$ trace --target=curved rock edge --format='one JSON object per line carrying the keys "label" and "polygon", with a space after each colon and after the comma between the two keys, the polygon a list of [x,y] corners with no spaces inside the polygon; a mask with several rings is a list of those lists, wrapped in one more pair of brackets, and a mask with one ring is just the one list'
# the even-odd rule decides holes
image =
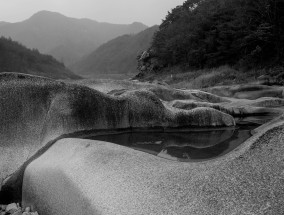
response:
{"label": "curved rock edge", "polygon": [[[229,162],[234,160],[234,159],[238,158],[242,159],[242,155],[252,149],[252,150],[256,147],[255,144],[270,132],[272,132],[276,130],[281,128],[283,131],[284,125],[284,120],[279,122],[271,125],[271,124],[266,127],[262,130],[257,133],[237,148],[229,153],[221,157],[214,159],[209,162],[185,163],[181,163],[177,164],[178,162],[169,161],[162,158],[156,157],[151,158],[151,160],[161,161],[163,163],[175,166],[175,165],[180,166],[182,166],[189,169],[193,168],[198,167],[210,168],[210,166],[217,166],[226,163],[224,162]],[[118,150],[119,151],[126,151],[127,153],[136,154],[140,154],[144,152],[135,151],[127,148],[124,148],[123,150],[122,146],[111,144],[113,143],[108,143],[105,148],[109,148],[112,152],[112,147],[115,147],[114,151]],[[104,142],[100,141],[96,141],[86,140],[83,141],[87,143],[86,144],[91,142],[98,143],[102,144]],[[81,196],[80,198],[88,200],[88,196]],[[75,187],[77,183],[73,184],[72,180],[71,179],[70,183],[74,185]],[[82,195],[82,194],[79,188],[77,187],[79,192],[81,193],[77,195]],[[68,142],[69,140],[67,139],[66,139],[62,141]],[[68,176],[66,174],[66,180],[68,179],[69,180]],[[145,156],[150,158],[150,155]],[[63,178],[64,177],[64,173],[62,173]],[[28,202],[24,203],[28,205]],[[173,213],[176,211],[170,211]],[[72,140],[70,139],[71,143],[72,143]],[[120,214],[119,212],[116,214]],[[104,147],[106,146],[101,146]]]}

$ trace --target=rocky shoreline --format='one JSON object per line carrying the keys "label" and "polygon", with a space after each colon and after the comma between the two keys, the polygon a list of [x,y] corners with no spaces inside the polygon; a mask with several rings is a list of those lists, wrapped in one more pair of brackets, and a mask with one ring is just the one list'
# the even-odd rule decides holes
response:
{"label": "rocky shoreline", "polygon": [[[82,188],[74,187],[72,199],[76,202],[77,193],[88,199],[99,198],[96,190],[88,197],[88,189],[81,193],[85,183],[89,189],[100,189],[92,186],[92,180],[82,179],[78,182],[81,174],[86,174],[76,169],[78,161],[87,161],[79,168],[87,168],[86,172],[91,171],[97,178],[97,171],[104,179],[106,173],[99,168],[106,169],[115,174],[108,177],[114,181],[121,180],[126,183],[118,183],[117,187],[136,184],[136,180],[144,182],[144,188],[152,193],[148,179],[152,178],[158,186],[153,189],[158,192],[152,195],[157,199],[158,206],[161,198],[155,194],[162,192],[171,200],[170,193],[175,192],[176,187],[173,183],[173,177],[179,183],[191,190],[187,195],[191,192],[195,193],[195,188],[189,186],[185,181],[190,181],[200,176],[205,185],[211,181],[218,181],[214,186],[222,184],[218,175],[212,174],[211,168],[217,172],[221,166],[230,177],[236,174],[226,167],[231,164],[238,171],[249,171],[241,163],[237,165],[239,159],[226,160],[230,155],[220,158],[213,162],[198,164],[177,164],[162,160],[151,155],[146,155],[105,142],[70,139],[70,134],[87,131],[95,131],[99,132],[123,129],[156,128],[156,127],[177,129],[185,126],[202,128],[207,127],[215,128],[235,125],[234,115],[240,117],[267,114],[280,115],[284,113],[284,91],[283,87],[273,87],[267,88],[255,85],[226,87],[205,91],[197,90],[178,90],[165,85],[127,81],[93,80],[84,80],[73,83],[56,81],[44,78],[14,74],[1,74],[0,78],[1,118],[4,123],[0,128],[0,132],[3,160],[0,164],[2,176],[12,175],[4,181],[0,194],[0,203],[8,203],[25,201],[24,207],[31,205],[42,215],[48,214],[48,206],[42,206],[43,202],[52,202],[52,194],[45,190],[54,189],[62,182],[53,179],[49,179],[50,175],[43,169],[48,169],[64,181],[78,186]],[[111,185],[98,178],[97,183],[105,185],[106,193],[112,194]],[[126,180],[120,172],[112,171],[121,168],[128,176],[130,181]],[[145,173],[133,181],[136,175],[131,175],[139,169]],[[139,198],[133,197],[133,201],[139,201],[143,192],[138,188],[132,188],[138,191]],[[149,203],[149,214],[152,210],[159,211],[155,205]],[[239,183],[228,184],[234,189],[239,189]],[[188,203],[193,204],[194,197],[186,196]],[[210,208],[219,215],[221,208]],[[63,189],[59,196],[67,195],[67,190]],[[92,165],[87,165],[91,161],[97,165],[99,170]],[[128,198],[126,190],[120,190],[116,188]],[[122,202],[121,205],[133,208],[128,203]],[[199,203],[199,208],[204,204],[197,195]],[[161,173],[165,178],[155,175],[155,171]],[[100,208],[93,199],[90,204]],[[247,174],[243,181],[252,180]],[[90,155],[90,151],[97,154],[96,158]],[[229,154],[236,156],[238,149]],[[180,210],[171,208],[173,214]],[[40,189],[44,196],[38,196]],[[241,148],[246,147],[250,141],[248,141]],[[168,184],[172,189],[167,188],[164,183]],[[226,195],[221,186],[217,188],[222,191]],[[184,209],[189,212],[194,212],[188,208]],[[251,161],[250,165],[255,165],[255,161]],[[119,154],[128,155],[120,158]],[[149,201],[146,194],[144,201]],[[176,207],[168,202],[169,207]],[[62,151],[67,153],[58,156]],[[251,153],[257,153],[252,149]],[[64,171],[70,168],[70,172]],[[50,205],[51,209],[56,206]],[[277,137],[282,141],[281,136]],[[265,150],[264,155],[268,156]],[[139,214],[134,211],[132,214]],[[250,156],[246,155],[250,161]]]}

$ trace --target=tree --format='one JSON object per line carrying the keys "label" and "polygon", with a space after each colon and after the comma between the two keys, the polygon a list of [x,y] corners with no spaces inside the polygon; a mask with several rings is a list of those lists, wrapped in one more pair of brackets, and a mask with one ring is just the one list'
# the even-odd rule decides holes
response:
{"label": "tree", "polygon": [[165,19],[160,26],[159,30],[154,36],[151,49],[155,51],[158,59],[166,66],[181,65],[198,68],[219,66],[225,64],[250,67],[260,66],[264,66],[272,63],[277,64],[283,62],[284,36],[284,0],[188,0],[168,13]]}

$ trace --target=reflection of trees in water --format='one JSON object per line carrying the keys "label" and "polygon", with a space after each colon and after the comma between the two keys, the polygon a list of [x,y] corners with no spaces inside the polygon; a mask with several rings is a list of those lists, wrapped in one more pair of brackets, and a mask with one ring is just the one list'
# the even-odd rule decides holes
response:
{"label": "reflection of trees in water", "polygon": [[232,150],[238,146],[250,137],[249,131],[247,130],[235,130],[234,134],[229,138],[213,146],[205,148],[197,148],[189,146],[181,147],[167,147],[167,148],[163,150],[163,152],[168,154],[171,156],[181,158],[178,160],[183,161],[198,159],[208,159],[220,156],[227,153]]}
{"label": "reflection of trees in water", "polygon": [[133,133],[131,132],[129,133],[117,134],[91,137],[87,138],[90,139],[99,140],[109,142],[129,147],[146,152],[148,153],[157,155],[162,149],[162,145],[163,139],[165,139],[164,135],[161,134],[163,133],[147,133],[143,132],[139,133],[137,132]]}
{"label": "reflection of trees in water", "polygon": [[221,143],[226,140],[230,138],[234,135],[234,129],[227,129],[225,130],[203,131],[183,133],[175,133],[173,134],[163,142],[163,146],[164,148],[177,146],[175,147],[181,147],[181,146],[185,147],[187,146],[197,148],[206,148]]}
{"label": "reflection of trees in water", "polygon": [[114,143],[132,148],[138,150],[170,159],[173,158],[177,158],[181,161],[185,161],[195,159],[208,159],[217,157],[230,151],[235,148],[250,137],[249,130],[224,130],[204,131],[181,133],[165,133],[145,132],[127,133],[110,135],[100,136],[89,138],[90,139],[100,140]]}
{"label": "reflection of trees in water", "polygon": [[180,158],[181,160],[196,159],[206,159],[214,157],[216,157],[221,154],[229,148],[229,145],[230,141],[234,139],[234,137],[231,137],[231,138],[220,143],[216,145],[210,147],[204,148],[195,148],[190,146],[180,147],[166,147],[168,148],[164,149],[164,152],[172,156]]}

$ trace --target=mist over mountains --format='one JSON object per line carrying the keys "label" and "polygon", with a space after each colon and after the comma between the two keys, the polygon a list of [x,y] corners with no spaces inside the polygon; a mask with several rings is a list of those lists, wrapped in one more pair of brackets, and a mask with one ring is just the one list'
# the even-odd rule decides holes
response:
{"label": "mist over mountains", "polygon": [[146,29],[148,27],[142,23],[136,22],[129,24],[113,24],[86,19],[79,19],[67,17],[59,13],[46,11],[40,11],[32,16],[28,19],[21,22],[14,23],[0,22],[0,36],[10,37],[14,40],[19,42],[29,48],[36,49],[43,53],[52,55],[58,60],[66,65],[72,64],[76,62],[84,56],[90,53],[104,43],[119,36],[126,34],[135,34]]}
{"label": "mist over mountains", "polygon": [[158,26],[156,25],[134,35],[124,35],[116,38],[102,45],[89,55],[70,67],[72,71],[80,75],[91,77],[99,77],[104,74],[129,74],[133,76],[136,70],[137,66],[137,62],[136,57],[143,51],[149,48],[151,44],[154,33],[158,30]]}

